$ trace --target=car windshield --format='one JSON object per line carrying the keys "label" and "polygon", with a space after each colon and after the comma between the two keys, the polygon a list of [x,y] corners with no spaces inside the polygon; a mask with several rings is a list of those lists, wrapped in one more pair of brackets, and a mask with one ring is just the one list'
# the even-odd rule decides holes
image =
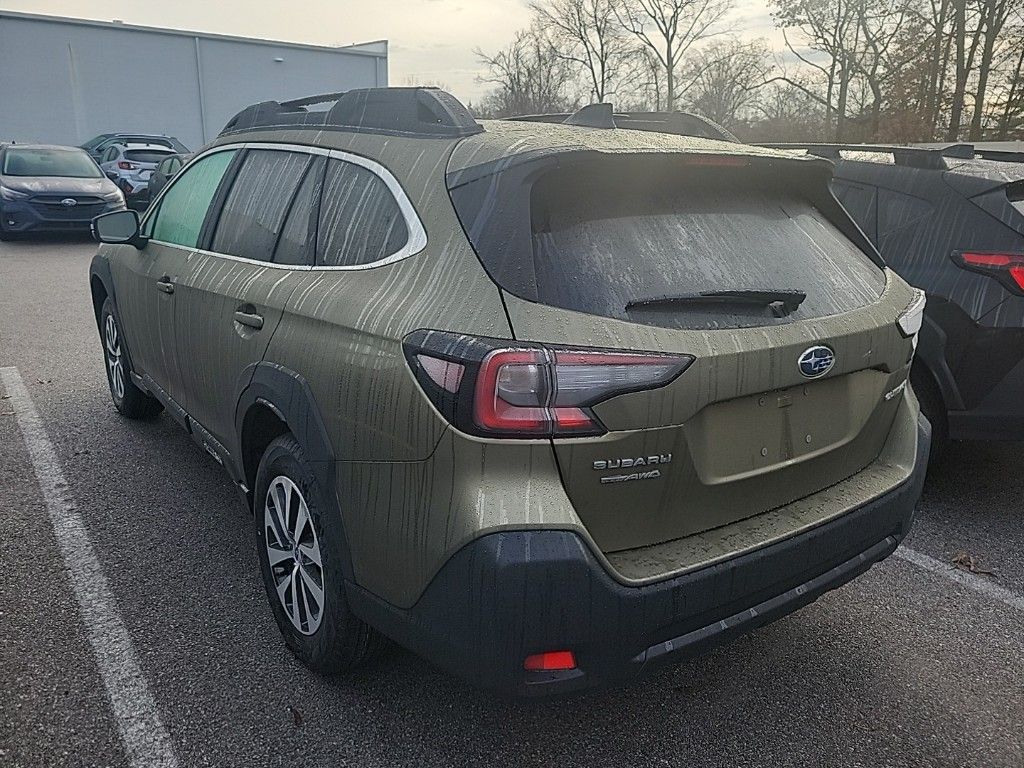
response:
{"label": "car windshield", "polygon": [[83,150],[76,149],[11,148],[6,151],[0,173],[7,176],[36,177],[101,178],[102,173],[92,160]]}

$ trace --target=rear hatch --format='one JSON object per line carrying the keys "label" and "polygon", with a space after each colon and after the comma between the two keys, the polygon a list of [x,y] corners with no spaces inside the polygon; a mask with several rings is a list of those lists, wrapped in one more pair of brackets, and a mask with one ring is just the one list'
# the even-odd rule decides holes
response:
{"label": "rear hatch", "polygon": [[158,164],[169,156],[174,153],[169,150],[150,148],[143,149],[127,149],[124,153],[124,158],[131,166],[130,170],[135,171],[142,178],[149,178],[152,174]]}
{"label": "rear hatch", "polygon": [[453,202],[485,268],[502,289],[516,339],[554,345],[692,355],[695,361],[669,385],[616,396],[593,407],[608,433],[595,437],[552,440],[565,489],[596,544],[607,552],[646,546],[713,529],[779,507],[851,477],[878,457],[892,424],[912,349],[895,324],[897,315],[914,298],[911,289],[881,266],[877,256],[828,191],[829,167],[813,161],[778,158],[578,151],[449,177]]}

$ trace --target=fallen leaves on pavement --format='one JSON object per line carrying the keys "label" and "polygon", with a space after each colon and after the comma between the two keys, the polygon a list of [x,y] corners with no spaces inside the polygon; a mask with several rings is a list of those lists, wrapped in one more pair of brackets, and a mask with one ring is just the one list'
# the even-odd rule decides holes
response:
{"label": "fallen leaves on pavement", "polygon": [[995,575],[994,571],[982,568],[980,565],[980,559],[965,552],[959,552],[951,559],[951,563],[958,568],[974,574],[993,576]]}

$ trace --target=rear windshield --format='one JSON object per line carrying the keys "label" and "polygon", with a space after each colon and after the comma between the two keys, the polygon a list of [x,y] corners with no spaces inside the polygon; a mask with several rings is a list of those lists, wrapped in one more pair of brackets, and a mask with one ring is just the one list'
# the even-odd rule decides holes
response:
{"label": "rear windshield", "polygon": [[173,153],[161,150],[126,150],[124,154],[128,160],[144,163],[157,163],[166,158]]}
{"label": "rear windshield", "polygon": [[101,178],[102,174],[92,159],[82,149],[52,149],[8,148],[4,156],[0,174],[10,176],[31,177]]}
{"label": "rear windshield", "polygon": [[[452,195],[464,225],[484,265],[500,286],[523,298],[558,307],[646,324],[677,328],[717,328],[780,324],[850,311],[876,300],[884,286],[884,271],[850,240],[791,184],[782,184],[770,174],[739,167],[693,167],[671,158],[633,157],[605,158],[563,166],[531,178],[528,170],[510,171],[504,183],[496,175],[454,188]],[[796,309],[770,306],[775,294],[806,296]],[[739,291],[740,296],[726,299],[708,294]]]}

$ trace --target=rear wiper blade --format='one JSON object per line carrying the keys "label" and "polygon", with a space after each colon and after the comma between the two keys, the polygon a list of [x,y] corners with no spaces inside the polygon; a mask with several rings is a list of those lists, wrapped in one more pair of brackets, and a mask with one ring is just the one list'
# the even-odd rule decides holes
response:
{"label": "rear wiper blade", "polygon": [[806,298],[806,293],[798,290],[721,290],[696,293],[657,296],[631,300],[624,306],[627,311],[635,308],[667,306],[686,304],[714,304],[731,303],[751,304],[769,307],[775,317],[783,317],[795,311]]}

